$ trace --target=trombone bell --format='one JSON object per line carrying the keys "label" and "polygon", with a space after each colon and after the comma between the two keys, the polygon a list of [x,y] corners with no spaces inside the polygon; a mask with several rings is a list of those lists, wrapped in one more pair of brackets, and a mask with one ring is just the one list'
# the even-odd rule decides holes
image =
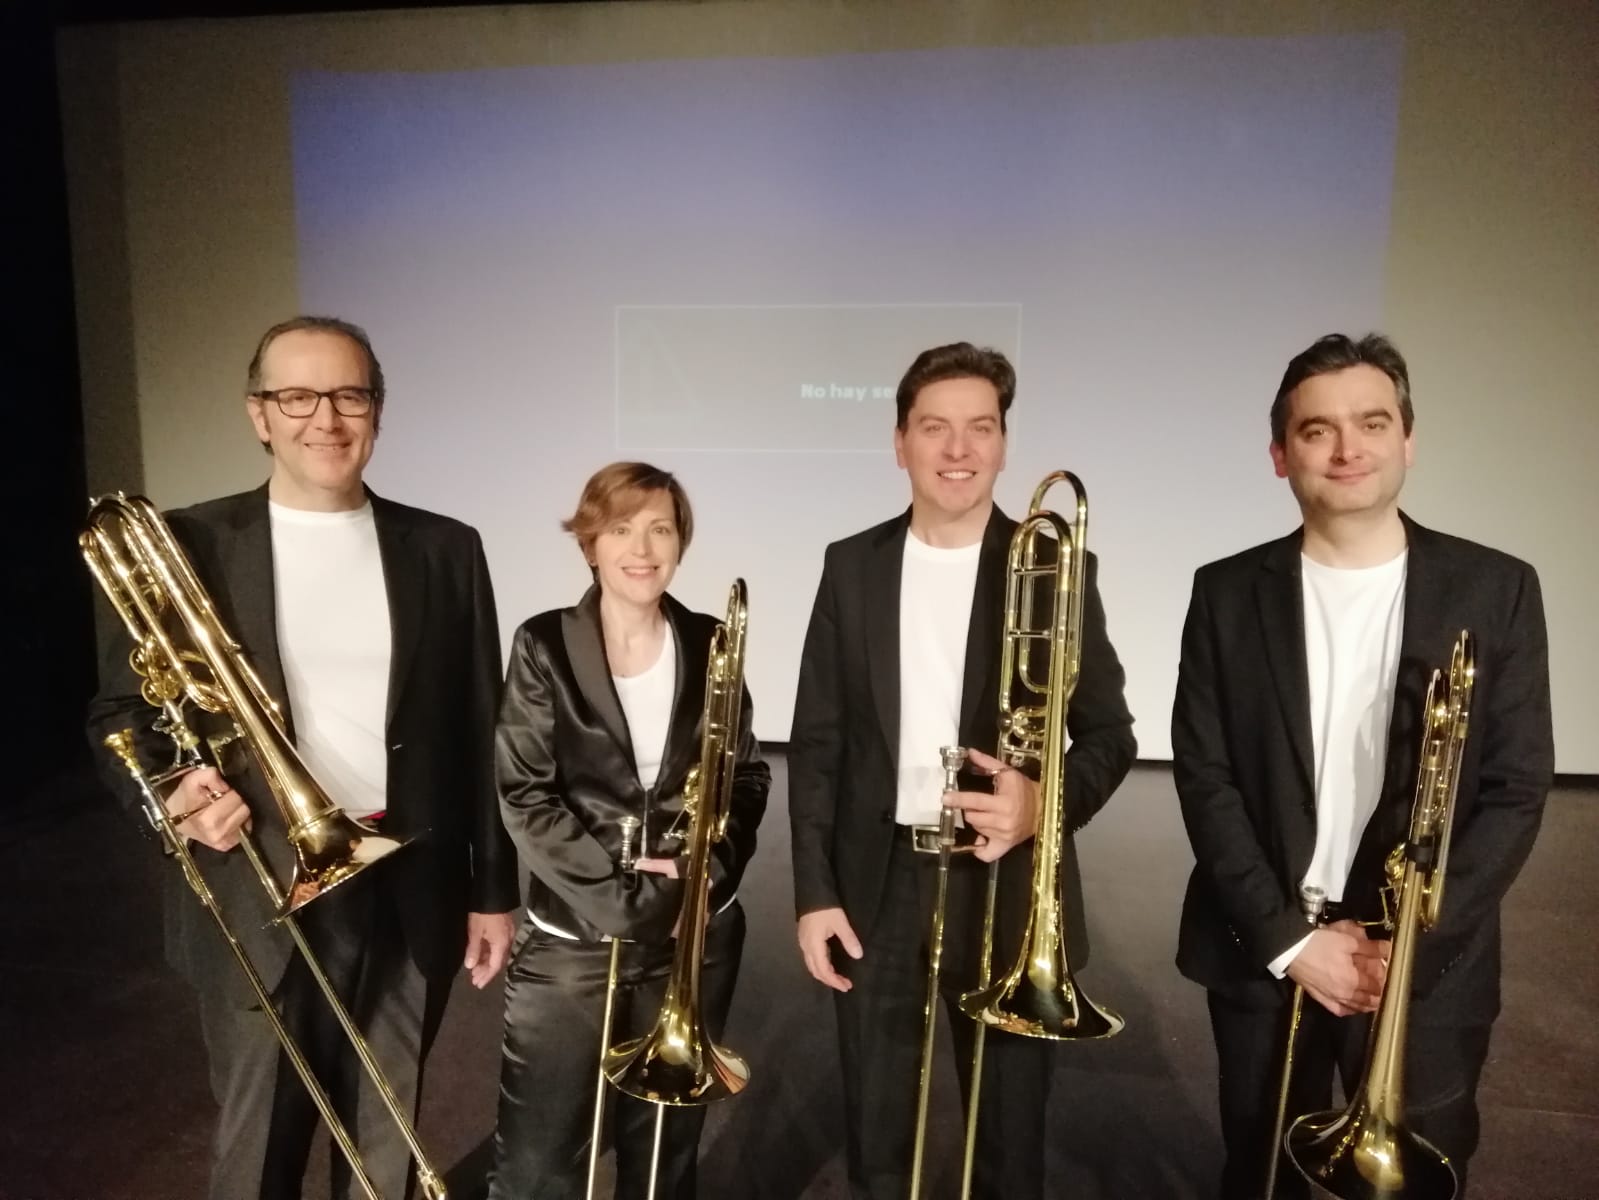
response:
{"label": "trombone bell", "polygon": [[711,847],[724,836],[730,810],[741,712],[748,607],[745,583],[739,578],[730,589],[727,618],[714,632],[708,656],[699,765],[691,769],[684,793],[684,811],[692,814],[680,931],[663,1002],[651,1032],[606,1051],[601,1070],[608,1081],[624,1093],[660,1105],[699,1106],[737,1095],[747,1084],[751,1070],[741,1056],[715,1043],[706,1031],[700,981],[708,920]]}
{"label": "trombone bell", "polygon": [[1343,1200],[1449,1200],[1457,1194],[1457,1176],[1444,1154],[1420,1136],[1360,1105],[1326,1125],[1302,1118],[1289,1131],[1286,1141],[1291,1157],[1303,1175],[1330,1194]]}
{"label": "trombone bell", "polygon": [[968,1017],[1009,1033],[1055,1040],[1092,1040],[1113,1037],[1125,1027],[1123,1017],[1089,999],[1077,986],[1066,963],[1064,942],[1057,938],[1050,943],[1039,943],[1037,955],[1015,965],[1009,973],[988,987],[967,994],[960,999],[960,1008]]}
{"label": "trombone bell", "polygon": [[622,1092],[642,1100],[674,1106],[705,1105],[737,1095],[747,1086],[751,1070],[743,1057],[710,1041],[695,1013],[682,1008],[662,1012],[652,1033],[617,1045],[606,1055],[605,1072],[609,1081]]}
{"label": "trombone bell", "polygon": [[[1027,922],[1016,962],[995,980],[961,997],[961,1011],[978,1022],[1015,1034],[1055,1040],[1089,1040],[1112,1037],[1125,1027],[1122,1017],[1088,999],[1074,981],[1068,962],[1061,902],[1061,854],[1065,836],[1064,768],[1066,711],[1080,671],[1086,567],[1087,497],[1080,480],[1066,471],[1048,475],[1035,492],[1030,513],[1019,524],[1010,542],[1000,696],[1001,758],[1013,764],[1030,759],[1040,764],[1038,829],[1035,838]],[[1042,507],[1045,494],[1057,482],[1068,483],[1075,495],[1075,515],[1071,522]],[[1052,598],[1047,625],[1040,627],[1035,616],[1033,584],[1042,580]],[[1047,677],[1036,680],[1030,666],[1033,647],[1040,644],[1048,650]],[[1048,532],[1056,546],[1053,562],[1039,560],[1039,538]],[[1014,689],[1032,693],[1038,704],[1019,707],[1012,699]],[[992,926],[992,898],[984,926]]]}
{"label": "trombone bell", "polygon": [[366,868],[404,846],[406,842],[379,834],[370,826],[340,810],[323,813],[290,832],[290,840],[295,852],[294,871],[282,904],[275,915],[274,922],[281,921],[305,905],[353,878]]}

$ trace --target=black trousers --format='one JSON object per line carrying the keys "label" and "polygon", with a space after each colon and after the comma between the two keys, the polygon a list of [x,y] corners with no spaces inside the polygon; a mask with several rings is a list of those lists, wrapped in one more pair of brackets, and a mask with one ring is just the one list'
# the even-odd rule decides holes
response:
{"label": "black trousers", "polygon": [[[910,1179],[931,923],[936,883],[936,856],[915,853],[904,830],[897,832],[878,920],[863,940],[863,958],[858,961],[837,953],[835,966],[853,982],[852,990],[836,994],[845,1099],[848,1175],[855,1200],[905,1200]],[[1053,1060],[1050,1042],[988,1030],[972,1193],[981,1200],[1041,1200],[1044,1193],[1045,1108]],[[977,984],[987,866],[961,854],[951,864],[939,988],[954,1046],[964,1108],[967,1097],[975,1023],[955,1007],[960,995]],[[958,1175],[965,1127],[928,1137],[923,1176]],[[1001,874],[1000,929],[1016,931],[1015,908],[1027,898],[1024,854]],[[1017,946],[1001,937],[994,962],[1009,966]]]}
{"label": "black trousers", "polygon": [[[1280,1081],[1289,1014],[1288,1004],[1265,1008],[1240,1006],[1211,991],[1207,994],[1218,1057],[1220,1113],[1226,1158],[1219,1196],[1224,1200],[1261,1198]],[[1413,1007],[1406,1038],[1404,1124],[1450,1157],[1464,1194],[1468,1160],[1478,1145],[1480,1130],[1476,1090],[1487,1052],[1491,1025],[1455,1026],[1428,1024],[1424,1008]],[[1371,1019],[1367,1016],[1337,1018],[1307,996],[1296,1045],[1286,1122],[1290,1125],[1296,1116],[1334,1108],[1332,1080],[1336,1071],[1346,1094],[1357,1086],[1365,1058]],[[1310,1192],[1286,1155],[1280,1159],[1276,1197],[1299,1200]]]}
{"label": "black trousers", "polygon": [[[543,932],[530,922],[522,928],[507,974],[501,1082],[490,1200],[567,1200],[585,1195],[611,944],[580,943]],[[665,1116],[657,1200],[690,1200],[695,1194],[698,1144],[705,1117],[704,1106],[659,1107],[606,1087],[606,1125],[616,1149],[616,1197],[641,1197],[647,1193],[657,1112]],[[611,1043],[643,1035],[655,1026],[677,942],[654,945],[623,942]],[[701,979],[704,1017],[711,1039],[720,1040],[732,998],[745,932],[744,912],[736,902],[709,921]]]}
{"label": "black trousers", "polygon": [[[220,994],[201,994],[201,1013],[213,1091],[221,1109],[213,1142],[210,1200],[299,1200],[313,1136],[322,1118],[258,1006],[240,1007]],[[451,980],[428,980],[413,963],[383,879],[367,877],[350,882],[301,910],[296,917],[330,981],[350,1012],[405,1112],[415,1121],[424,1059],[441,1023]],[[410,1152],[356,1057],[303,957],[295,953],[272,993],[278,1012],[354,1138],[373,1183],[387,1200],[406,1196],[415,1174]],[[332,1196],[365,1198],[336,1146],[331,1152]]]}

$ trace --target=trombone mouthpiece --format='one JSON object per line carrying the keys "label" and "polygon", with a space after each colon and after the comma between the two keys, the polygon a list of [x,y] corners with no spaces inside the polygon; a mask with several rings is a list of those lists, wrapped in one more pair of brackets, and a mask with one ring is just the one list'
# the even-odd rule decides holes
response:
{"label": "trombone mouthpiece", "polygon": [[117,756],[130,773],[137,775],[140,770],[135,754],[132,728],[126,728],[107,735],[103,740],[103,744]]}
{"label": "trombone mouthpiece", "polygon": [[1308,923],[1317,924],[1325,908],[1327,899],[1325,889],[1312,885],[1303,885],[1300,889],[1299,898],[1301,911]]}
{"label": "trombone mouthpiece", "polygon": [[631,816],[623,816],[619,821],[623,839],[620,857],[620,867],[625,872],[633,870],[635,863],[635,854],[634,839],[640,827],[640,822],[638,818]]}
{"label": "trombone mouthpiece", "polygon": [[945,774],[944,791],[957,791],[957,774],[966,763],[968,755],[966,748],[959,746],[945,746],[940,748],[941,763]]}

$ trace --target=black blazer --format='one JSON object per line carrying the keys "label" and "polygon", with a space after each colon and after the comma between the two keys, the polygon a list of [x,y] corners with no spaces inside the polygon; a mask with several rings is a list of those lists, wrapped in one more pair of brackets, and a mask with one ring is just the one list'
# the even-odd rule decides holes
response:
{"label": "black blazer", "polygon": [[[630,735],[605,654],[597,585],[573,608],[545,612],[529,619],[516,631],[496,738],[495,761],[503,819],[529,873],[528,904],[541,920],[590,942],[607,935],[657,943],[668,940],[682,904],[684,881],[646,872],[621,873],[621,816],[632,815],[644,822],[634,844],[639,857],[681,857],[687,844],[663,838],[682,811],[682,792],[689,770],[699,761],[707,663],[717,618],[690,611],[668,595],[662,603],[677,648],[674,697],[662,762],[656,781],[648,790],[639,781]],[[752,703],[744,690],[732,794],[725,836],[712,846],[710,910],[714,913],[733,897],[754,849],[772,778],[752,730]]]}
{"label": "black blazer", "polygon": [[[789,801],[798,914],[841,905],[858,935],[866,937],[876,918],[895,832],[900,706],[899,596],[902,561],[910,511],[829,547],[802,654],[789,754]],[[1067,832],[1082,828],[1106,802],[1134,762],[1136,746],[1124,697],[1124,674],[1107,634],[1105,613],[1097,589],[1097,562],[1088,556],[1081,672],[1066,718],[1071,741],[1065,760]],[[961,743],[993,754],[998,744],[998,688],[1008,544],[1016,525],[995,505],[983,536],[969,626],[959,725]],[[1063,893],[1073,965],[1086,959],[1087,940],[1075,847],[1069,835],[1062,849]],[[1012,852],[1001,861],[1007,870],[1026,869],[1030,855]]]}
{"label": "black blazer", "polygon": [[[370,494],[388,597],[392,640],[386,733],[388,746],[386,834],[419,839],[368,872],[391,891],[411,955],[422,970],[437,977],[458,971],[464,953],[467,912],[508,912],[517,902],[513,851],[499,822],[491,772],[493,719],[499,691],[498,630],[491,584],[478,533],[457,521]],[[278,644],[268,493],[265,487],[174,511],[165,516],[230,631],[240,643],[292,727]],[[119,635],[110,648],[87,724],[105,780],[126,804],[136,802],[132,783],[99,740],[114,729],[133,728],[144,769],[153,773],[172,761],[172,743],[151,729],[157,711],[139,699],[137,678],[127,664],[128,638]],[[269,910],[263,889],[240,852],[221,854],[195,844],[193,853],[269,987],[278,978],[290,950],[287,935],[266,927]],[[228,951],[175,868],[167,873],[166,933],[169,959],[199,988],[222,987],[241,999],[249,994]],[[251,808],[257,839],[283,881],[293,864],[278,807],[246,754],[228,762],[229,779]],[[216,721],[199,713],[194,723],[203,737]]]}
{"label": "black blazer", "polygon": [[[1306,933],[1295,896],[1315,846],[1315,797],[1301,580],[1301,530],[1202,568],[1196,574],[1183,637],[1172,729],[1175,783],[1196,861],[1183,908],[1177,963],[1185,976],[1244,1003],[1273,1004],[1288,985],[1272,979],[1265,966]],[[1499,903],[1531,850],[1553,774],[1553,752],[1545,627],[1539,580],[1530,565],[1485,547],[1423,528],[1407,518],[1408,557],[1401,650],[1381,797],[1358,848],[1343,902],[1366,919],[1378,917],[1382,861],[1407,833],[1419,767],[1421,706],[1433,668],[1447,669],[1454,638],[1463,627],[1475,635],[1476,676],[1439,927],[1420,939],[1415,975],[1418,1002],[1435,995],[1434,1020],[1491,1021],[1498,1007]]]}

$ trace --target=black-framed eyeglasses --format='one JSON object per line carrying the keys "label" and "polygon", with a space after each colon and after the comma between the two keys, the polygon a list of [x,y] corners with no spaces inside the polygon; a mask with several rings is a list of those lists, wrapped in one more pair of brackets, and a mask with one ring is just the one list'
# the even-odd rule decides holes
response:
{"label": "black-framed eyeglasses", "polygon": [[337,414],[347,417],[362,417],[370,414],[374,406],[374,392],[371,388],[345,387],[326,392],[303,388],[289,388],[260,391],[254,394],[258,399],[275,402],[286,417],[297,418],[309,417],[315,412],[324,398],[328,399]]}

